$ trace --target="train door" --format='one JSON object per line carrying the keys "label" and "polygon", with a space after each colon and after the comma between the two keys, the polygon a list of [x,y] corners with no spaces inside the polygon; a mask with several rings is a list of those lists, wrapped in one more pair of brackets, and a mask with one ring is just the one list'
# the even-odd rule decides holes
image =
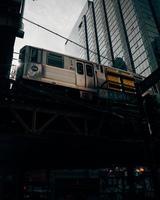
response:
{"label": "train door", "polygon": [[86,88],[94,88],[95,86],[95,85],[94,70],[93,65],[86,63],[85,66],[85,74],[86,78],[85,76],[86,82]]}
{"label": "train door", "polygon": [[76,85],[81,87],[85,87],[85,76],[84,63],[79,61],[77,61],[76,64]]}
{"label": "train door", "polygon": [[105,72],[104,66],[100,65],[96,65],[96,71],[95,75],[96,79],[96,84],[98,88],[101,88],[103,85],[103,88],[106,81]]}

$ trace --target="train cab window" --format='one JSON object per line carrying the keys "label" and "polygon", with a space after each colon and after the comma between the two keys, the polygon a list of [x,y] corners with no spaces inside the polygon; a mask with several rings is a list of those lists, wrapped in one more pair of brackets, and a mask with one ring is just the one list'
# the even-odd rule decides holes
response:
{"label": "train cab window", "polygon": [[34,48],[31,50],[31,62],[37,62],[38,60],[38,49]]}
{"label": "train cab window", "polygon": [[86,70],[87,76],[88,76],[92,77],[93,75],[93,66],[91,65],[86,65]]}
{"label": "train cab window", "polygon": [[47,64],[52,66],[60,68],[64,68],[64,56],[60,55],[56,53],[53,53],[49,52],[47,58]]}
{"label": "train cab window", "polygon": [[77,62],[77,73],[80,74],[84,74],[83,64],[79,62]]}
{"label": "train cab window", "polygon": [[26,49],[22,49],[20,52],[19,57],[20,62],[23,63],[25,62],[25,57]]}

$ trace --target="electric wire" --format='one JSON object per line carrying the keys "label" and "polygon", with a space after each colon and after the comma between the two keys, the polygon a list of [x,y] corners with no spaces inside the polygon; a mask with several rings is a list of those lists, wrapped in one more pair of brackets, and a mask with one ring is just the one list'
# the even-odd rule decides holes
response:
{"label": "electric wire", "polygon": [[[24,17],[21,18],[28,22],[45,30],[59,37],[60,37],[68,42],[72,43],[86,50],[87,50],[87,48],[72,40],[66,37],[65,37],[58,33],[47,28],[43,26],[28,19]],[[105,57],[101,55],[100,56],[100,57],[107,60],[112,62],[114,60]],[[88,49],[90,52],[96,55],[99,55],[97,53],[90,49]]]}

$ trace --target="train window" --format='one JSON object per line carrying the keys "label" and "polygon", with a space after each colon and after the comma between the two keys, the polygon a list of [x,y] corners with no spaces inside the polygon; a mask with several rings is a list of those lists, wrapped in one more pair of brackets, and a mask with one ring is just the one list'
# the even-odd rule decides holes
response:
{"label": "train window", "polygon": [[92,77],[93,75],[93,66],[91,65],[86,65],[86,69],[87,75],[88,76]]}
{"label": "train window", "polygon": [[24,63],[25,61],[25,54],[26,50],[24,49],[20,51],[19,59],[21,63]]}
{"label": "train window", "polygon": [[38,58],[38,50],[39,49],[33,48],[31,52],[32,52],[31,55],[31,62],[37,62]]}
{"label": "train window", "polygon": [[104,66],[100,65],[100,70],[102,74],[103,72],[103,67]]}
{"label": "train window", "polygon": [[64,68],[64,57],[61,55],[54,53],[48,53],[47,62],[47,64],[53,66],[61,68]]}
{"label": "train window", "polygon": [[96,65],[96,69],[99,70],[99,65]]}
{"label": "train window", "polygon": [[83,65],[82,63],[78,62],[77,63],[77,73],[80,74],[84,74]]}

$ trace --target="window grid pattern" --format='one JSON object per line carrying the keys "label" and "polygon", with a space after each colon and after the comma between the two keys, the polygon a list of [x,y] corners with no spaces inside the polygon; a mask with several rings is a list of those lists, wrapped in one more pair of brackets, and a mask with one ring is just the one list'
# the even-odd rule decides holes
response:
{"label": "window grid pattern", "polygon": [[[85,33],[86,35],[85,30],[85,24],[84,19],[83,17],[83,21],[82,21],[80,26],[79,27],[79,42],[82,46],[86,48],[86,38]],[[80,58],[85,59],[87,59],[87,54],[84,48],[80,48]]]}
{"label": "window grid pattern", "polygon": [[145,70],[145,74],[148,72],[149,64],[147,56],[147,53],[145,49],[143,39],[139,26],[137,18],[135,11],[135,8],[132,0],[125,0],[121,1],[121,6],[123,15],[128,38],[131,51],[136,72],[140,74],[142,74]]}
{"label": "window grid pattern", "polygon": [[95,16],[96,20],[96,24],[98,40],[100,56],[101,64],[108,65],[112,63],[110,62],[106,59],[104,58],[106,57],[111,59],[110,50],[110,48],[109,43],[107,46],[107,41],[108,39],[106,31],[106,26],[104,26],[105,22],[104,21],[104,17],[105,17],[103,9],[102,0],[95,0],[94,2]]}
{"label": "window grid pattern", "polygon": [[148,36],[149,36],[151,41],[153,41],[154,37],[158,37],[159,35],[154,19],[152,15],[152,13],[148,3],[146,2],[145,1],[145,5],[143,1],[139,1],[138,4],[138,8],[139,12],[141,9],[141,14],[143,18],[142,23],[143,21],[143,25],[142,28],[145,27],[147,32],[148,32]]}
{"label": "window grid pattern", "polygon": [[[123,58],[127,65],[131,66],[132,57],[136,72],[145,76],[148,76],[151,72],[157,68],[157,62],[153,50],[153,43],[159,35],[150,7],[148,0],[104,0],[106,8],[105,7],[111,40],[112,47],[109,46],[108,31],[106,25],[104,8],[103,7],[103,0],[93,0],[92,3],[88,3],[88,7],[85,12],[87,24],[88,48],[93,51],[97,53],[97,46],[96,42],[98,41],[99,51],[101,58],[101,64],[108,64],[110,63],[101,57],[111,58],[111,47],[113,51],[114,58],[119,57]],[[86,47],[86,41],[85,28],[83,23],[79,32],[80,38],[80,44]],[[89,51],[89,56],[91,61],[98,62],[97,55]],[[92,4],[94,5],[95,17],[97,33],[97,41],[95,34],[95,27],[93,15]],[[84,49],[81,49],[81,57],[85,59],[87,54],[85,53]],[[124,19],[125,30],[123,26],[123,21]],[[121,11],[123,16],[123,20],[121,18]],[[130,54],[128,46],[130,47],[131,54]],[[118,3],[120,3],[120,9]],[[131,67],[128,69],[132,70]],[[127,35],[127,40],[126,37],[126,33]]]}
{"label": "window grid pattern", "polygon": [[114,58],[119,57],[123,58],[124,60],[124,51],[122,43],[121,32],[120,28],[119,23],[122,23],[119,20],[119,16],[117,16],[117,10],[118,8],[116,6],[116,2],[114,2],[111,0],[105,0],[106,6],[106,10],[108,18],[108,22],[110,31],[112,45],[114,56]]}
{"label": "window grid pattern", "polygon": [[[94,25],[93,12],[92,8],[92,4],[89,4],[89,8],[86,15],[87,26],[88,36],[88,41],[89,51],[90,49],[89,53],[90,61],[97,62],[98,62],[98,58],[97,54],[94,54],[96,53],[97,53],[96,42],[95,34]],[[92,53],[91,50],[92,51],[94,51]],[[95,53],[93,53],[94,52],[95,52]]]}
{"label": "window grid pattern", "polygon": [[143,42],[147,56],[148,60],[148,65],[152,71],[156,69],[157,68],[157,64],[156,59],[154,54],[153,49],[152,43],[154,42],[155,38],[159,36],[159,34],[155,23],[154,20],[151,9],[150,8],[149,2],[146,0],[138,0],[140,1],[133,0],[134,4],[135,5],[138,17],[140,20],[139,19],[139,24],[143,38]]}

